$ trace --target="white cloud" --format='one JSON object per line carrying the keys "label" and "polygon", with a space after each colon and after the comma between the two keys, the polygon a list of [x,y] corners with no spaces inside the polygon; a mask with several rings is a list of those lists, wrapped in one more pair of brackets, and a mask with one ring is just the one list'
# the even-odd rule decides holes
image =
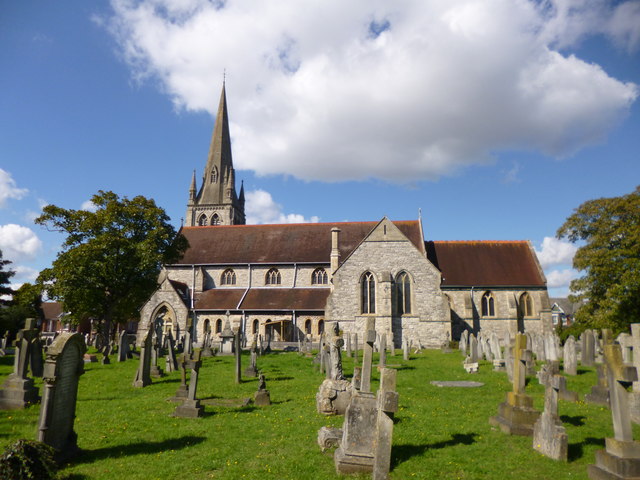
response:
{"label": "white cloud", "polygon": [[557,289],[568,289],[570,283],[575,277],[576,279],[578,275],[576,271],[572,269],[563,269],[559,270],[553,270],[547,273],[546,272],[547,282],[547,287]]}
{"label": "white cloud", "polygon": [[572,265],[573,258],[578,248],[574,244],[560,240],[554,237],[544,237],[540,251],[535,250],[541,265],[545,269],[554,265]]}
{"label": "white cloud", "polygon": [[18,188],[15,181],[12,177],[10,173],[0,168],[0,208],[4,208],[6,204],[9,199],[21,199],[28,193],[27,189]]}
{"label": "white cloud", "polygon": [[112,0],[114,16],[100,20],[119,42],[120,52],[139,80],[157,79],[179,109],[216,111],[223,68],[228,72],[227,88],[236,167],[264,174],[290,174],[302,179],[336,180],[376,178],[397,182],[433,179],[469,165],[488,163],[503,149],[525,149],[563,157],[604,139],[609,130],[626,115],[639,93],[636,85],[615,80],[598,66],[558,52],[590,34],[604,34],[636,44],[639,18],[635,2],[622,2],[614,9],[606,0],[405,0],[398,2],[375,0],[300,2],[230,0],[221,3],[202,0]]}
{"label": "white cloud", "polygon": [[4,225],[0,225],[0,249],[3,253],[3,257],[14,262],[22,260],[33,259],[42,248],[42,242],[30,228],[14,224],[8,224]]}
{"label": "white cloud", "polygon": [[30,267],[21,265],[15,266],[11,265],[11,270],[15,271],[15,276],[12,277],[12,288],[17,289],[23,284],[28,282],[30,283],[34,283],[39,273],[38,271]]}
{"label": "white cloud", "polygon": [[282,206],[274,201],[270,193],[263,190],[247,191],[246,198],[246,220],[247,224],[271,224],[294,223],[316,223],[320,220],[316,215],[307,220],[303,215],[294,213],[286,214],[282,212]]}
{"label": "white cloud", "polygon": [[91,212],[96,212],[98,207],[90,200],[86,200],[88,201],[83,202],[81,206],[81,210],[85,210]]}

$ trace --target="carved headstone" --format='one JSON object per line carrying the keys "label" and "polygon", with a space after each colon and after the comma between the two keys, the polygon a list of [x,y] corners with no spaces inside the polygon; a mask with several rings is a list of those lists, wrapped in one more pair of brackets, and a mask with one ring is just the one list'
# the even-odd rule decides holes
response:
{"label": "carved headstone", "polygon": [[595,363],[595,339],[594,334],[592,330],[587,330],[583,332],[582,337],[581,364],[585,366],[593,366]]}
{"label": "carved headstone", "polygon": [[352,395],[353,387],[350,382],[345,379],[343,374],[341,356],[341,350],[343,341],[340,335],[338,322],[335,322],[332,330],[332,335],[328,340],[330,351],[328,358],[330,358],[330,364],[327,370],[328,376],[322,383],[316,396],[316,404],[318,413],[327,415],[336,414],[344,414]]}
{"label": "carved headstone", "polygon": [[25,328],[18,331],[16,339],[14,342],[15,351],[14,366],[13,372],[7,377],[0,392],[0,409],[6,410],[13,409],[21,409],[30,404],[37,403],[39,399],[38,394],[38,389],[34,385],[33,379],[28,377],[27,373],[30,360],[30,348],[32,339],[38,335],[34,319],[27,319],[25,323]]}
{"label": "carved headstone", "polygon": [[151,362],[152,338],[153,333],[151,329],[149,329],[141,347],[139,365],[134,379],[133,386],[137,388],[142,388],[152,383],[150,374]]}
{"label": "carved headstone", "polygon": [[568,453],[568,438],[566,432],[558,415],[558,398],[560,390],[566,390],[566,379],[560,375],[555,374],[548,378],[545,390],[545,407],[543,412],[534,425],[533,440],[533,448],[545,455],[553,459],[567,461]]}
{"label": "carved headstone", "polygon": [[176,417],[186,417],[193,418],[203,416],[204,407],[200,405],[200,401],[196,397],[197,385],[198,383],[199,369],[201,365],[201,350],[196,348],[190,358],[185,358],[186,367],[190,369],[190,374],[187,398],[185,399],[183,403],[177,406],[173,414]]}
{"label": "carved headstone", "polygon": [[64,332],[59,335],[48,349],[43,374],[43,393],[38,426],[37,440],[55,448],[58,460],[66,459],[74,455],[77,451],[77,436],[73,429],[74,425],[79,378],[84,372],[84,365],[83,356],[87,349],[82,335],[78,333]]}
{"label": "carved headstone", "polygon": [[375,322],[375,318],[371,317],[367,317],[366,322],[366,330],[364,335],[363,354],[360,391],[363,393],[367,393],[371,391],[371,376],[373,356],[373,347],[376,339]]}
{"label": "carved headstone", "polygon": [[225,321],[224,327],[220,335],[220,355],[231,355],[233,352],[234,332],[231,328],[229,317],[229,312],[227,312],[227,317]]}
{"label": "carved headstone", "polygon": [[577,361],[576,342],[574,336],[569,336],[565,342],[563,354],[563,368],[564,372],[568,375],[577,375]]}

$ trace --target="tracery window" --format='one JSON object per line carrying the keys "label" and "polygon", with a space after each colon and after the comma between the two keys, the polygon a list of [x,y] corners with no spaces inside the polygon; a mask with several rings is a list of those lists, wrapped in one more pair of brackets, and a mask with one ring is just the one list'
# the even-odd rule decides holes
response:
{"label": "tracery window", "polygon": [[375,313],[375,279],[374,275],[370,272],[365,272],[361,279],[361,313],[366,314],[370,314]]}
{"label": "tracery window", "polygon": [[236,275],[234,271],[234,270],[229,268],[224,271],[223,272],[221,276],[221,285],[235,285],[236,283]]}
{"label": "tracery window", "polygon": [[395,289],[396,309],[398,315],[411,313],[411,279],[407,272],[402,271],[396,277],[394,285]]}
{"label": "tracery window", "polygon": [[323,285],[328,284],[328,277],[326,272],[325,269],[320,267],[320,268],[315,269],[312,274],[312,285]]}
{"label": "tracery window", "polygon": [[521,295],[519,304],[521,312],[524,317],[528,317],[533,316],[533,308],[532,299],[528,292],[526,292]]}
{"label": "tracery window", "polygon": [[265,277],[265,284],[268,285],[280,285],[281,283],[281,275],[278,269],[274,268],[271,268],[267,273]]}
{"label": "tracery window", "polygon": [[487,316],[491,317],[495,316],[495,303],[494,298],[492,293],[488,291],[483,294],[481,302],[481,312],[483,317],[487,317]]}
{"label": "tracery window", "polygon": [[211,176],[210,179],[211,183],[216,183],[218,179],[218,172],[217,167],[214,167],[211,172]]}
{"label": "tracery window", "polygon": [[221,224],[221,220],[219,216],[217,216],[219,215],[214,213],[214,214],[211,219],[211,225],[219,225]]}
{"label": "tracery window", "polygon": [[208,223],[207,215],[203,214],[199,217],[198,221],[198,225],[201,226],[206,226]]}

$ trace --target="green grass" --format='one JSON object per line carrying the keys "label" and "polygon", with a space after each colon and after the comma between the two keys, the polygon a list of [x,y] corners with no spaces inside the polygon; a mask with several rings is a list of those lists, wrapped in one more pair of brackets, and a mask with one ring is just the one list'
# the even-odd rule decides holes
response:
{"label": "green grass", "polygon": [[[142,390],[131,387],[138,361],[106,365],[86,363],[86,372],[80,380],[75,427],[83,454],[62,468],[60,476],[67,479],[170,479],[182,477],[192,480],[213,478],[236,479],[336,479],[332,451],[322,452],[316,442],[318,431],[323,425],[341,427],[343,417],[324,417],[315,412],[315,395],[323,377],[313,368],[311,360],[292,352],[259,356],[258,367],[265,374],[273,405],[266,407],[249,406],[240,408],[205,406],[205,417],[197,419],[175,418],[171,416],[176,405],[165,400],[174,394],[179,384],[179,372],[168,374]],[[532,449],[530,437],[508,436],[489,424],[488,419],[495,414],[510,387],[505,373],[493,372],[490,363],[482,363],[479,374],[469,375],[462,369],[462,357],[459,352],[427,351],[405,363],[400,356],[388,357],[387,363],[398,365],[397,387],[400,397],[400,408],[395,416],[391,479],[429,478],[448,479],[587,479],[586,466],[594,461],[594,451],[604,447],[604,437],[613,435],[609,409],[584,403],[561,402],[559,408],[569,439],[569,459],[567,463],[550,460]],[[204,358],[198,389],[198,398],[219,400],[252,397],[257,387],[257,379],[246,379],[239,385],[234,384],[233,357]],[[0,411],[0,449],[18,438],[35,439],[39,409],[38,404],[23,411]],[[581,368],[578,376],[568,378],[568,388],[584,395],[596,381],[594,369]],[[486,384],[479,388],[442,388],[431,385],[430,380],[474,380]],[[526,388],[540,411],[543,407],[543,389],[533,377]],[[0,383],[11,372],[13,357],[2,357],[0,361]],[[344,359],[345,373],[350,375],[354,366],[351,359]],[[372,388],[377,389],[378,374],[375,370]]]}

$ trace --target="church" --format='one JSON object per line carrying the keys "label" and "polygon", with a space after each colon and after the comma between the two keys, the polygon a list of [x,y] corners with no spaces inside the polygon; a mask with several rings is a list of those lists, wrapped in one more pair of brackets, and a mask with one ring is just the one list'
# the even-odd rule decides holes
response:
{"label": "church", "polygon": [[195,343],[202,342],[205,332],[210,332],[215,342],[228,320],[234,330],[241,329],[248,343],[259,335],[278,341],[296,341],[304,336],[316,342],[328,322],[339,321],[343,332],[362,333],[366,318],[375,316],[377,333],[384,333],[399,348],[405,339],[426,347],[438,347],[449,339],[458,339],[463,331],[503,334],[507,332],[542,331],[551,328],[551,311],[545,277],[530,241],[425,241],[421,219],[400,221],[384,218],[375,221],[260,225],[245,225],[244,188],[236,190],[225,89],[223,85],[206,165],[199,186],[194,172],[190,187],[184,224],[180,232],[189,241],[189,247],[177,264],[165,265],[160,275],[158,288],[142,308],[138,332],[138,344],[156,319],[162,319],[164,329],[178,339],[189,327]]}

